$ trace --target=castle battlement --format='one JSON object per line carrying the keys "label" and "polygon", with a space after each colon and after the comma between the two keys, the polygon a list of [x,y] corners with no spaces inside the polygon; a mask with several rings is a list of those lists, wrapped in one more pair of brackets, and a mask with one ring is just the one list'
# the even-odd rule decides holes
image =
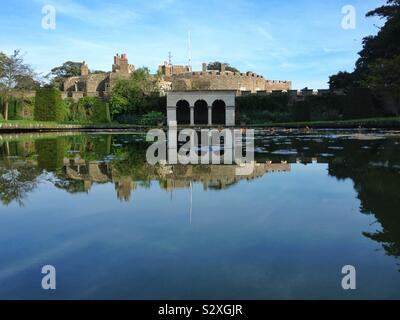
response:
{"label": "castle battlement", "polygon": [[262,91],[268,92],[279,91],[289,91],[292,85],[291,81],[281,80],[267,80],[261,75],[251,72],[242,73],[240,72],[226,71],[224,66],[221,71],[215,70],[206,70],[206,66],[203,62],[202,71],[182,72],[171,76],[172,86],[172,91],[199,90],[235,90],[239,92],[247,92],[254,93]]}

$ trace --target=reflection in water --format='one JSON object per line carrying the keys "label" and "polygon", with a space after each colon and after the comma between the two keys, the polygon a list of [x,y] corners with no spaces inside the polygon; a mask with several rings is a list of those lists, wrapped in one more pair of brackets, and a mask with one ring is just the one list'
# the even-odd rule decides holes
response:
{"label": "reflection in water", "polygon": [[374,226],[376,230],[363,232],[364,236],[381,244],[387,255],[400,258],[400,218],[398,210],[400,206],[400,156],[399,147],[400,139],[396,132],[381,134],[377,132],[369,133],[328,131],[310,133],[260,132],[255,135],[256,163],[254,172],[249,176],[235,176],[236,165],[162,165],[152,166],[147,164],[145,156],[148,144],[142,134],[91,134],[59,136],[45,135],[35,138],[22,136],[11,139],[4,136],[0,142],[0,211],[14,203],[20,206],[27,206],[31,194],[44,182],[52,183],[57,189],[73,194],[91,193],[94,185],[114,184],[117,198],[124,202],[136,201],[140,198],[132,197],[139,189],[148,190],[153,182],[157,182],[161,189],[171,193],[174,189],[188,189],[190,193],[190,218],[192,207],[192,186],[202,185],[203,190],[222,191],[234,186],[243,181],[255,181],[272,173],[281,172],[290,174],[293,166],[314,166],[318,164],[326,164],[329,175],[340,181],[352,180],[360,202],[360,212],[375,216],[377,222]]}
{"label": "reflection in water", "polygon": [[[33,191],[35,184],[24,178],[23,172],[29,172],[34,180],[40,179],[43,171],[54,173],[54,185],[71,193],[82,192],[89,192],[93,184],[114,183],[117,195],[120,200],[130,201],[132,192],[139,186],[145,187],[153,180],[159,181],[160,186],[167,191],[179,188],[189,188],[192,182],[203,184],[204,190],[210,189],[219,190],[225,189],[243,179],[250,180],[258,178],[269,172],[285,172],[290,171],[290,164],[284,163],[273,163],[269,160],[265,163],[256,163],[252,174],[245,176],[236,175],[237,165],[161,165],[151,166],[146,162],[145,155],[147,145],[141,138],[126,136],[110,136],[85,136],[44,138],[38,139],[34,142],[4,142],[5,147],[20,151],[15,153],[3,152],[3,161],[8,163],[9,175],[4,175],[5,180],[13,172],[21,171],[20,180],[27,182],[23,194]],[[22,196],[14,199],[22,204]],[[12,183],[4,180],[3,184]],[[12,161],[13,157],[19,161]],[[28,165],[36,169],[31,170]]]}

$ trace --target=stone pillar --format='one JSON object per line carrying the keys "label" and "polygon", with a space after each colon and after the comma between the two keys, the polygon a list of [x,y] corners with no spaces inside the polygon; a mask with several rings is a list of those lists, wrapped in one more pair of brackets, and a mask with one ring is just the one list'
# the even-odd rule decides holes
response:
{"label": "stone pillar", "polygon": [[235,107],[233,106],[227,106],[226,109],[226,126],[235,126]]}
{"label": "stone pillar", "polygon": [[167,122],[169,126],[171,122],[172,122],[176,123],[177,119],[177,108],[175,107],[168,107],[167,110]]}
{"label": "stone pillar", "polygon": [[208,125],[211,126],[212,124],[212,107],[210,106],[208,106]]}
{"label": "stone pillar", "polygon": [[190,125],[193,126],[195,125],[194,118],[194,106],[190,106]]}
{"label": "stone pillar", "polygon": [[226,65],[223,63],[221,63],[221,72],[225,72],[226,70]]}
{"label": "stone pillar", "polygon": [[207,72],[207,64],[206,63],[202,63],[202,72]]}

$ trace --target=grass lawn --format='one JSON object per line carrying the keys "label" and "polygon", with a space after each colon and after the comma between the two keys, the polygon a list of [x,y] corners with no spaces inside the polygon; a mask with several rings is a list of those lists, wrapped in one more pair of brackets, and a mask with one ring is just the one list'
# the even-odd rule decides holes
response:
{"label": "grass lawn", "polygon": [[4,120],[0,120],[0,129],[43,129],[55,129],[59,128],[64,129],[72,128],[70,129],[79,128],[119,128],[128,127],[128,125],[123,125],[116,123],[93,124],[91,123],[84,124],[80,123],[61,123],[48,121],[20,120],[10,120],[6,121]]}
{"label": "grass lawn", "polygon": [[[314,128],[356,128],[360,127],[365,128],[400,128],[400,117],[389,117],[385,118],[373,118],[336,121],[320,121],[298,122],[276,123],[248,124],[244,126],[254,128],[270,127],[293,128],[303,128],[307,127]],[[31,129],[35,130],[56,129],[68,130],[69,129],[120,129],[143,128],[148,128],[148,126],[115,123],[95,124],[87,123],[89,124],[65,123],[50,122],[27,120],[10,120],[8,121],[0,120],[0,130],[4,131],[21,129],[22,130]]]}

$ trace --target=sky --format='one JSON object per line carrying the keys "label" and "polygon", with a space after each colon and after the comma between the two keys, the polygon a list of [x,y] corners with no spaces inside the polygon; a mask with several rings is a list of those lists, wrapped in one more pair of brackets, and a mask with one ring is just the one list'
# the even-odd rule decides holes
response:
{"label": "sky", "polygon": [[[1,0],[0,21],[0,51],[10,54],[15,49],[20,49],[25,56],[25,61],[34,67],[37,72],[46,75],[54,67],[66,61],[86,61],[90,69],[110,71],[115,53],[127,53],[130,63],[138,67],[146,66],[156,73],[157,66],[167,60],[171,51],[173,64],[188,64],[188,33],[190,32],[193,70],[201,70],[201,62],[220,61],[226,62],[243,72],[252,71],[274,80],[292,80],[294,90],[306,87],[317,89],[327,88],[328,77],[340,71],[352,71],[365,36],[377,33],[382,21],[376,18],[365,18],[366,12],[384,4],[385,0],[293,0],[289,1],[275,0],[144,0],[119,0],[115,1],[101,0]],[[55,30],[42,28],[43,8],[46,4],[53,6],[56,11]],[[355,29],[342,29],[343,12],[342,7],[352,5],[356,11]]]}

